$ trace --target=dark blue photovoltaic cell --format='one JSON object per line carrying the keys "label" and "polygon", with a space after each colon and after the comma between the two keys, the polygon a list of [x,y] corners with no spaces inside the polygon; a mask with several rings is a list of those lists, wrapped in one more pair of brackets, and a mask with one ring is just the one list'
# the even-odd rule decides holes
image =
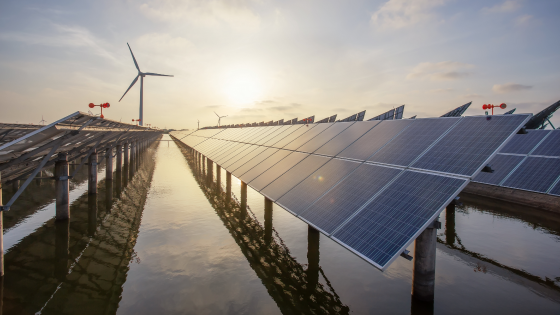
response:
{"label": "dark blue photovoltaic cell", "polygon": [[499,185],[502,180],[525,158],[525,156],[511,155],[507,155],[497,154],[489,163],[494,171],[493,173],[481,172],[473,179],[473,181],[482,183],[495,185]]}
{"label": "dark blue photovoltaic cell", "polygon": [[270,156],[254,167],[250,170],[243,174],[239,177],[243,182],[248,183],[250,182],[261,174],[293,152],[293,151],[284,150],[280,150],[274,154]]}
{"label": "dark blue photovoltaic cell", "polygon": [[[461,118],[436,119],[409,120],[413,122],[396,137],[369,159],[369,161],[406,166],[410,165],[415,159],[440,137],[453,125]],[[383,125],[377,126],[382,127]]]}
{"label": "dark blue photovoltaic cell", "polygon": [[236,142],[229,142],[228,144],[224,145],[222,149],[216,150],[215,151],[211,153],[212,157],[213,160],[218,161],[223,157],[226,156],[231,153],[231,150],[237,146],[242,144]]}
{"label": "dark blue photovoltaic cell", "polygon": [[330,160],[330,158],[314,155],[310,155],[287,171],[271,183],[264,188],[261,192],[272,200],[276,200],[302,181],[312,173]]}
{"label": "dark blue photovoltaic cell", "polygon": [[421,228],[456,196],[466,180],[410,171],[405,171],[402,175],[361,211],[333,234],[335,238],[378,266],[383,269],[392,259],[401,254],[405,246],[414,240],[416,234],[421,232]]}
{"label": "dark blue photovoltaic cell", "polygon": [[349,174],[360,165],[360,163],[336,159],[332,159],[279,199],[277,202],[287,208],[294,213],[298,214],[302,212],[344,177]]}
{"label": "dark blue photovoltaic cell", "polygon": [[252,187],[256,190],[259,191],[286,172],[295,165],[299,163],[304,159],[309,156],[308,154],[296,152],[291,153],[284,158],[257,177],[248,183]]}
{"label": "dark blue photovoltaic cell", "polygon": [[314,152],[317,154],[327,155],[330,156],[334,156],[338,154],[364,134],[372,128],[373,128],[381,122],[379,121],[370,121],[366,122],[353,123],[349,122],[337,122],[334,124],[353,124]]}
{"label": "dark blue photovoltaic cell", "polygon": [[372,129],[339,154],[337,156],[355,159],[358,160],[366,160],[373,154],[404,129],[416,120],[382,120],[379,125]]}
{"label": "dark blue photovoltaic cell", "polygon": [[289,144],[293,141],[318,125],[319,124],[316,124],[308,126],[302,124],[298,129],[272,145],[271,144],[272,147],[281,148]]}
{"label": "dark blue photovoltaic cell", "polygon": [[373,165],[363,164],[351,174],[318,200],[299,216],[310,222],[328,234],[330,234],[361,207],[387,184],[399,174],[403,170]]}
{"label": "dark blue photovoltaic cell", "polygon": [[551,130],[551,134],[539,145],[531,155],[555,156],[560,156],[560,130]]}
{"label": "dark blue photovoltaic cell", "polygon": [[311,141],[309,141],[302,146],[297,149],[298,151],[312,153],[320,147],[339,134],[347,128],[351,126],[354,123],[336,123],[331,125],[331,127],[322,132],[318,135]]}
{"label": "dark blue photovoltaic cell", "polygon": [[553,195],[555,195],[560,196],[560,180],[552,189],[549,193]]}
{"label": "dark blue photovoltaic cell", "polygon": [[482,167],[484,163],[510,135],[520,129],[520,127],[527,119],[529,115],[502,115],[498,116],[470,116],[464,117],[440,140],[425,154],[416,162],[411,167],[444,172],[472,176]]}
{"label": "dark blue photovoltaic cell", "polygon": [[549,130],[527,130],[528,134],[518,134],[514,135],[512,139],[500,150],[500,153],[527,154],[551,131]]}
{"label": "dark blue photovoltaic cell", "polygon": [[[304,144],[311,140],[318,135],[333,125],[332,123],[327,123],[323,124],[317,124],[311,129],[307,132],[303,134],[299,137],[290,143],[285,146],[284,145],[284,149],[292,150],[296,150],[297,149]],[[305,128],[309,128],[308,125],[307,127],[303,127]]]}
{"label": "dark blue photovoltaic cell", "polygon": [[503,184],[503,186],[514,188],[534,191],[544,193],[546,192],[560,175],[560,158],[552,158],[536,157],[530,156],[517,168]]}
{"label": "dark blue photovoltaic cell", "polygon": [[263,152],[252,159],[249,160],[244,164],[236,169],[231,168],[231,173],[237,177],[239,178],[242,175],[250,170],[269,157],[276,153],[279,149],[272,148],[268,148]]}

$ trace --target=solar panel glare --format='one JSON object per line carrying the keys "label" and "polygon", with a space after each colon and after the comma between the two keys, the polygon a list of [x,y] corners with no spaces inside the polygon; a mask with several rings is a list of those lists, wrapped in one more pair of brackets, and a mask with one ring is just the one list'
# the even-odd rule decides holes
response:
{"label": "solar panel glare", "polygon": [[303,160],[304,159],[309,156],[308,154],[296,152],[291,153],[284,158],[278,161],[278,162],[248,183],[255,189],[258,191],[262,190],[266,186]]}
{"label": "solar panel glare", "polygon": [[315,153],[324,155],[333,156],[338,154],[364,134],[376,126],[381,122],[379,121],[367,121],[369,122],[351,123],[344,123],[338,122],[335,124],[347,124],[351,125],[342,132],[319,148]]}
{"label": "solar panel glare", "polygon": [[299,146],[298,151],[312,153],[327,142],[339,134],[354,123],[337,123],[331,125],[331,127],[322,132],[313,139],[313,141],[309,141],[300,147]]}
{"label": "solar panel glare", "polygon": [[231,168],[233,174],[237,177],[240,178],[240,176],[244,174],[250,170],[269,157],[276,153],[280,149],[272,148],[268,148],[260,154],[249,160],[244,164],[236,169]]}
{"label": "solar panel glare", "polygon": [[[321,124],[317,125],[301,135],[301,136],[295,139],[284,147],[284,149],[292,150],[296,150],[301,146],[311,140],[318,135],[333,125],[333,123],[324,123],[326,124]],[[307,128],[309,127],[305,127],[303,128]]]}
{"label": "solar panel glare", "polygon": [[238,177],[244,182],[248,183],[263,173],[271,167],[280,161],[293,152],[286,150],[278,150],[277,152],[270,156],[254,167],[245,173]]}

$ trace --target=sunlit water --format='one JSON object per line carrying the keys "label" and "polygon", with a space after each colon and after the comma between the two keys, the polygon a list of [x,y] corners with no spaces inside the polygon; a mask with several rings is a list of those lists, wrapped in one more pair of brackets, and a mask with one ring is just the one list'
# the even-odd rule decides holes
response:
{"label": "sunlit water", "polygon": [[[46,198],[18,218],[16,212],[11,213],[13,226],[6,232],[10,245],[5,254],[6,273],[3,283],[3,314],[300,314],[304,313],[405,314],[431,314],[411,301],[412,263],[400,257],[383,273],[321,234],[317,243],[307,225],[279,207],[273,207],[272,232],[265,221],[264,197],[248,187],[248,211],[244,213],[235,199],[229,200],[183,150],[174,143],[160,142],[141,155],[139,164],[132,177],[116,173],[112,185],[100,179],[98,196],[88,196],[83,183],[75,182],[70,223],[55,223],[53,199]],[[434,314],[560,314],[560,216],[466,195],[461,198],[465,205],[455,208],[453,220],[446,220],[447,212],[441,213],[442,229],[438,231]],[[231,191],[240,200],[241,183],[233,176]],[[220,177],[223,190],[226,186],[226,173],[222,170]],[[33,188],[48,191],[49,185]],[[10,197],[8,189],[4,194],[4,201]],[[213,178],[218,178],[214,165]]]}

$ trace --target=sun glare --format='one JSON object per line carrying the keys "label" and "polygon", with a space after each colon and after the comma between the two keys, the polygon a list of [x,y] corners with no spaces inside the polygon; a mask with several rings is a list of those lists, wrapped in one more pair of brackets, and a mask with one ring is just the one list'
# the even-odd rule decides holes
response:
{"label": "sun glare", "polygon": [[262,85],[257,75],[248,71],[236,71],[227,76],[225,84],[225,93],[230,102],[235,106],[246,105],[253,103],[258,100],[259,100],[262,95]]}

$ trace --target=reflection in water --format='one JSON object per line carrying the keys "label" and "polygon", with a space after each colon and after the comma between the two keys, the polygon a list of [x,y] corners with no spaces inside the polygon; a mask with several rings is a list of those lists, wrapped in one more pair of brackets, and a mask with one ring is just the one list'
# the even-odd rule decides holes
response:
{"label": "reflection in water", "polygon": [[[283,314],[349,314],[349,307],[343,304],[325,276],[319,264],[319,232],[313,229],[309,229],[308,266],[298,263],[276,232],[273,238],[272,217],[272,203],[268,209],[264,228],[247,206],[247,185],[242,185],[241,202],[237,201],[234,196],[226,194],[232,187],[226,187],[225,191],[220,187],[220,183],[208,182],[211,172],[207,172],[203,164],[208,164],[209,171],[211,163],[198,164],[193,156],[187,153],[185,149],[180,147],[188,162],[202,191],[238,245],[251,266],[266,288],[269,294],[273,298]],[[320,273],[325,280],[326,286],[319,282]],[[225,180],[230,183],[230,179]]]}
{"label": "reflection in water", "polygon": [[[134,257],[133,250],[136,240],[146,197],[150,186],[155,164],[153,159],[156,143],[153,147],[137,157],[138,163],[142,164],[132,179],[128,177],[126,171],[114,177],[115,185],[102,180],[98,185],[98,195],[83,194],[71,206],[71,221],[56,222],[52,219],[14,246],[5,256],[5,265],[3,314],[115,314],[117,309],[123,285],[126,280],[129,264]],[[117,203],[112,195],[121,197]]]}

